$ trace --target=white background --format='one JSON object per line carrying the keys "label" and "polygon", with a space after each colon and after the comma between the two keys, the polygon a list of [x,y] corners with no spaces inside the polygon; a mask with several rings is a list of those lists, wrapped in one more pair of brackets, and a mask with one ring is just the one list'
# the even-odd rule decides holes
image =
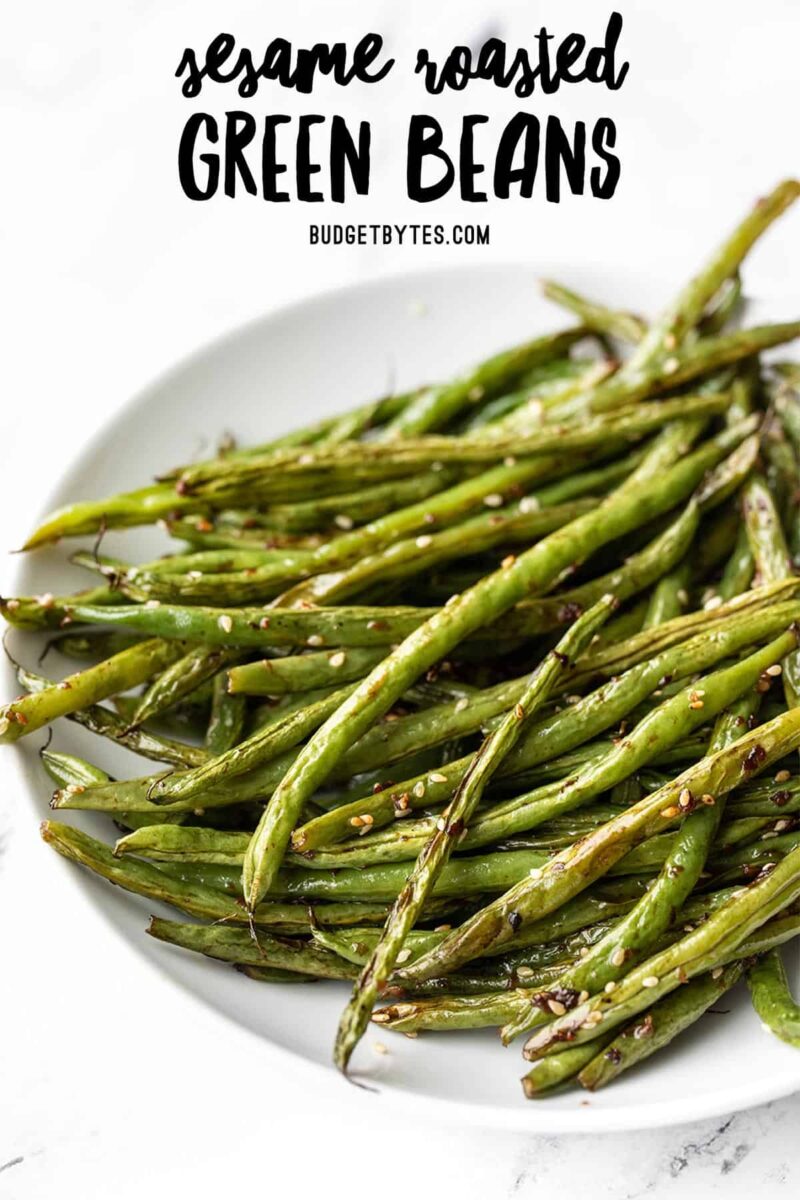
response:
{"label": "white background", "polygon": [[[456,99],[427,97],[411,70],[417,45],[437,50],[496,34],[521,45],[544,23],[560,36],[574,28],[600,38],[610,8],[590,0],[535,3],[393,0],[372,4],[111,0],[41,1],[6,12],[1,66],[4,178],[1,207],[4,396],[0,405],[0,549],[20,544],[44,481],[57,476],[91,431],[152,376],[203,341],[271,307],[330,286],[446,262],[504,260],[559,261],[603,266],[613,260],[676,284],[758,193],[796,168],[797,1],[625,0],[621,53],[632,62],[629,78],[617,94],[585,84],[525,103],[535,112],[557,112],[564,121],[610,115],[617,123],[623,175],[613,201],[572,198],[555,207],[542,199],[468,206],[452,199],[422,210],[402,199],[404,129],[414,110],[449,118],[463,110],[492,113],[494,136],[518,104],[484,83]],[[0,1198],[51,1197],[230,1196],[252,1190],[394,1195],[531,1196],[545,1186],[552,1194],[615,1197],[724,1194],[734,1197],[798,1186],[797,1097],[723,1121],[647,1134],[561,1139],[422,1125],[331,1077],[292,1075],[251,1037],[190,1004],[121,944],[64,872],[54,873],[37,840],[32,805],[11,788],[13,773],[0,761],[2,791],[0,1047]],[[373,193],[344,209],[348,221],[491,221],[490,248],[309,248],[308,221],[345,219],[339,205],[268,205],[255,197],[193,205],[181,195],[176,174],[176,140],[193,103],[182,99],[173,73],[184,45],[202,46],[223,28],[256,49],[278,34],[301,43],[355,39],[369,29],[382,33],[398,64],[383,85],[340,90],[324,82],[310,99],[266,87],[251,104],[255,112],[335,112],[373,121]],[[763,243],[747,270],[748,288],[795,315],[800,223],[795,216]],[[207,94],[212,112],[242,104],[219,87]],[[1,562],[0,589],[8,586],[11,566]]]}

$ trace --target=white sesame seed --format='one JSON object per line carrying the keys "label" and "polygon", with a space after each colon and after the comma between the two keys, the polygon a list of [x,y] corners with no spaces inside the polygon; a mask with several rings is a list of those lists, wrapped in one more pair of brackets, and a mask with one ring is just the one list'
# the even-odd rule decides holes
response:
{"label": "white sesame seed", "polygon": [[514,554],[510,554],[503,559],[500,566],[504,569],[510,568],[516,561],[516,557]]}
{"label": "white sesame seed", "polygon": [[547,1006],[554,1015],[560,1016],[565,1014],[567,1010],[564,1004],[554,999],[549,999],[547,1002]]}
{"label": "white sesame seed", "polygon": [[533,977],[535,973],[533,969],[529,966],[523,965],[519,967],[518,966],[516,974],[521,979],[525,978],[525,979]]}
{"label": "white sesame seed", "polygon": [[469,701],[466,697],[462,697],[455,703],[454,708],[454,712],[461,712],[465,710],[469,705]]}
{"label": "white sesame seed", "polygon": [[385,1044],[379,1041],[373,1042],[373,1048],[374,1052],[380,1055],[387,1055],[389,1052]]}
{"label": "white sesame seed", "polygon": [[425,783],[420,779],[414,786],[412,790],[415,797],[420,798],[424,797],[426,790]]}
{"label": "white sesame seed", "polygon": [[443,832],[446,827],[446,823],[444,819],[440,817],[436,823],[436,827],[438,831]]}
{"label": "white sesame seed", "polygon": [[160,607],[160,601],[156,599],[150,599],[145,602],[144,607],[147,609],[155,609]]}
{"label": "white sesame seed", "polygon": [[313,647],[318,647],[324,645],[324,638],[319,634],[312,634],[307,637],[306,642],[307,645]]}
{"label": "white sesame seed", "polygon": [[774,677],[779,677],[782,673],[782,666],[779,664],[774,664],[767,668],[765,673],[769,676]]}
{"label": "white sesame seed", "polygon": [[531,878],[535,880],[541,878],[543,874],[543,869],[538,867],[530,868],[529,874]]}
{"label": "white sesame seed", "polygon": [[712,979],[717,979],[721,977],[723,973],[723,968],[722,966],[712,969],[711,975]]}
{"label": "white sesame seed", "polygon": [[411,956],[412,952],[410,948],[404,948],[398,953],[396,961],[400,964],[405,963]]}
{"label": "white sesame seed", "polygon": [[704,610],[709,611],[715,609],[721,605],[723,601],[721,597],[717,595],[712,595],[703,605]]}
{"label": "white sesame seed", "polygon": [[786,782],[791,778],[791,774],[789,770],[783,769],[778,771],[774,777],[774,782],[778,783],[782,783]]}
{"label": "white sesame seed", "polygon": [[678,369],[680,364],[678,359],[674,357],[671,357],[664,362],[663,367],[663,373],[666,375],[675,373]]}
{"label": "white sesame seed", "polygon": [[354,527],[354,522],[352,518],[345,514],[337,514],[334,518],[334,524],[339,528],[346,531],[350,530]]}
{"label": "white sesame seed", "polygon": [[233,621],[230,615],[226,614],[223,614],[219,616],[217,623],[220,629],[227,633],[230,633],[233,627]]}
{"label": "white sesame seed", "polygon": [[609,980],[605,985],[604,990],[606,993],[610,994],[617,988],[617,983],[613,980]]}
{"label": "white sesame seed", "polygon": [[502,494],[498,493],[491,493],[483,496],[483,503],[486,507],[493,508],[498,508],[502,506],[504,501]]}
{"label": "white sesame seed", "polygon": [[385,1011],[378,1011],[372,1015],[371,1020],[375,1023],[387,1023],[391,1018],[391,1014]]}
{"label": "white sesame seed", "polygon": [[432,543],[433,540],[431,535],[424,534],[419,536],[415,539],[415,543],[418,548],[423,549],[429,547]]}
{"label": "white sesame seed", "polygon": [[590,993],[586,990],[582,990],[579,994],[578,999],[579,1003],[583,1004],[589,999]]}
{"label": "white sesame seed", "polygon": [[512,455],[509,455],[504,458],[504,466],[510,468],[516,465],[517,461],[516,457]]}
{"label": "white sesame seed", "polygon": [[657,976],[646,976],[642,981],[642,986],[649,988],[654,988],[658,986],[659,980]]}
{"label": "white sesame seed", "polygon": [[626,952],[623,947],[619,947],[611,956],[611,963],[615,966],[621,966],[624,964],[626,957]]}
{"label": "white sesame seed", "polygon": [[203,574],[200,570],[190,570],[187,574],[187,579],[194,581],[202,580]]}
{"label": "white sesame seed", "polygon": [[329,658],[330,665],[334,668],[339,668],[345,663],[346,655],[344,651],[340,650],[332,654]]}
{"label": "white sesame seed", "polygon": [[447,776],[439,772],[431,772],[429,776],[429,781],[432,783],[448,783]]}
{"label": "white sesame seed", "polygon": [[518,508],[520,513],[527,514],[537,512],[541,507],[538,499],[534,496],[524,496],[519,502]]}

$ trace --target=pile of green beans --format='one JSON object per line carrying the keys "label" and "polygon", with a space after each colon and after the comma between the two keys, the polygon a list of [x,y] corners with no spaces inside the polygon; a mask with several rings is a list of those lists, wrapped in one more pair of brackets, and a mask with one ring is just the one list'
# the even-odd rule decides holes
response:
{"label": "pile of green beans", "polygon": [[[787,1045],[800,1046],[800,1021],[779,950],[800,932],[800,367],[763,354],[800,336],[800,321],[733,330],[741,295],[741,263],[756,240],[800,194],[800,183],[785,181],[755,207],[657,318],[648,321],[547,281],[544,294],[574,319],[445,381],[374,401],[270,442],[172,468],[136,492],[74,504],[45,518],[24,549],[78,536],[94,540],[70,559],[93,576],[86,591],[0,599],[6,622],[47,640],[45,667],[17,667],[22,694],[0,709],[0,742],[14,742],[64,718],[150,762],[125,780],[49,744],[40,751],[55,809],[107,813],[117,827],[106,842],[59,820],[44,821],[41,835],[58,853],[144,900],[169,905],[192,923],[153,917],[148,933],[276,986],[312,980],[344,981],[353,989],[335,1037],[334,1060],[343,1072],[370,1022],[405,1034],[498,1026],[504,1043],[523,1035],[524,1095],[534,1099],[572,1082],[594,1091],[670,1042],[744,977],[759,1019]],[[141,564],[104,552],[105,531],[157,524],[169,540],[162,556]]]}

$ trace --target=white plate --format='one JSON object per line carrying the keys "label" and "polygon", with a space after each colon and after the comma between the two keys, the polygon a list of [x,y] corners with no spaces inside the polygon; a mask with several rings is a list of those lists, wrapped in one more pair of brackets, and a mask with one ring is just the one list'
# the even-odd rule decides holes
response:
{"label": "white plate", "polygon": [[[485,355],[559,323],[559,313],[539,297],[532,272],[515,266],[445,271],[391,279],[325,295],[258,320],[194,355],[137,397],[94,438],[43,504],[43,511],[79,498],[95,497],[138,486],[157,471],[208,451],[222,432],[231,429],[243,442],[258,441],[381,394],[390,386],[405,387],[445,376]],[[423,1036],[415,1041],[381,1033],[392,1045],[392,1056],[378,1057],[366,1037],[355,1065],[380,1087],[376,1103],[395,1099],[416,1112],[431,1109],[456,1120],[540,1132],[593,1131],[650,1127],[715,1116],[800,1090],[800,1055],[763,1032],[743,993],[722,1004],[730,1014],[708,1016],[673,1046],[592,1099],[577,1091],[534,1103],[523,1100],[518,1080],[523,1068],[517,1047],[503,1050],[492,1032]],[[86,887],[121,935],[191,994],[297,1059],[280,1058],[286,1071],[302,1060],[330,1072],[330,1047],[346,989],[339,985],[256,985],[226,967],[151,941],[142,933],[151,906],[64,863],[60,884]],[[32,593],[86,585],[86,575],[65,566],[63,548],[21,558],[15,586],[19,593]],[[542,268],[589,292],[651,311],[664,295],[643,279],[586,277],[546,265]],[[142,773],[142,760],[99,741],[65,721],[56,731],[56,747],[88,757],[118,775]],[[135,560],[163,550],[163,538],[153,530],[108,536],[103,549]],[[18,750],[37,815],[46,816],[49,788],[34,754],[40,736],[22,741]],[[109,839],[108,822],[87,816],[80,824]],[[12,644],[32,662],[31,640],[17,636]],[[13,682],[7,677],[3,693],[12,694]]]}

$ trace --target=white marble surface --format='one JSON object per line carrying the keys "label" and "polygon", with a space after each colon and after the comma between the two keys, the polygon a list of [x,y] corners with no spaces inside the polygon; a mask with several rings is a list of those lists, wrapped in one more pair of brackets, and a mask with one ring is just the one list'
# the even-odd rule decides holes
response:
{"label": "white marble surface", "polygon": [[[787,125],[795,106],[798,12],[794,0],[765,0],[756,10],[739,0],[722,5],[620,1],[631,78],[615,97],[580,88],[546,101],[556,112],[589,119],[606,111],[617,119],[624,173],[614,200],[492,204],[487,214],[447,200],[435,219],[492,221],[490,248],[313,250],[305,244],[309,212],[299,204],[270,208],[258,200],[192,205],[181,196],[174,173],[175,145],[186,107],[171,76],[182,48],[227,27],[256,45],[279,33],[300,40],[357,36],[368,27],[384,33],[406,69],[416,44],[443,46],[497,32],[514,44],[545,23],[600,31],[607,11],[586,0],[558,3],[383,1],[371,6],[313,0],[291,6],[200,0],[42,2],[7,13],[0,76],[6,174],[1,206],[4,395],[0,410],[0,547],[20,542],[42,478],[58,473],[90,430],[160,369],[209,337],[272,306],[327,286],[445,261],[524,258],[605,263],[610,256],[634,268],[645,262],[669,283],[683,277],[716,234],[759,191],[793,168]],[[423,1124],[330,1077],[288,1074],[255,1039],[187,1000],[129,951],[38,842],[32,807],[6,757],[0,763],[0,948],[0,1198],[14,1200],[191,1195],[233,1195],[247,1189],[380,1195],[440,1195],[457,1185],[463,1197],[592,1193],[615,1200],[676,1195],[773,1196],[799,1182],[798,1097],[717,1121],[630,1136],[537,1137]],[[372,116],[376,139],[374,193],[347,214],[365,220],[420,219],[396,194],[398,133],[421,100],[408,68],[383,89],[341,93],[323,87],[316,102],[321,110]],[[750,289],[793,305],[800,235],[796,218],[760,249],[747,273]],[[512,111],[484,89],[471,105],[473,111]],[[296,111],[295,98],[281,96],[274,106]],[[7,586],[11,564],[1,563],[0,589]],[[313,219],[337,219],[327,204]]]}

